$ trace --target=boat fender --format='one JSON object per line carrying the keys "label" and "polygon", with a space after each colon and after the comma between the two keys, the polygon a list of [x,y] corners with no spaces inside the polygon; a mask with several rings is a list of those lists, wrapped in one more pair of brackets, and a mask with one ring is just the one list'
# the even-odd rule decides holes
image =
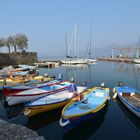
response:
{"label": "boat fender", "polygon": [[113,97],[113,99],[117,97],[117,95],[116,88],[112,88],[114,89],[112,90],[114,94]]}
{"label": "boat fender", "polygon": [[60,126],[64,127],[65,126],[71,122],[68,120],[66,122],[62,122],[62,118],[60,118],[59,122]]}
{"label": "boat fender", "polygon": [[113,88],[112,92],[115,94],[116,92],[116,88]]}
{"label": "boat fender", "polygon": [[29,111],[24,111],[24,115],[27,116],[31,113],[31,110],[27,110]]}

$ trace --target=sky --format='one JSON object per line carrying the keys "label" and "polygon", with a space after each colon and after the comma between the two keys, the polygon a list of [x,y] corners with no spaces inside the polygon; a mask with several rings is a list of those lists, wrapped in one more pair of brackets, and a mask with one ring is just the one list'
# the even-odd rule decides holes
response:
{"label": "sky", "polygon": [[[70,47],[70,42],[73,35],[75,24],[77,25],[78,55],[83,55],[87,48],[90,38],[91,24],[92,26],[92,50],[91,52],[92,56],[105,55],[103,50],[106,50],[107,46],[111,44],[126,44],[139,41],[138,40],[140,33],[140,0],[0,0],[0,37],[7,37],[10,35],[14,35],[18,33],[22,33],[26,35],[29,39],[28,46],[28,51],[34,51],[38,52],[38,58],[45,57],[64,57],[66,52],[65,34],[67,34],[67,43]],[[74,47],[74,43],[72,43],[72,48]]]}

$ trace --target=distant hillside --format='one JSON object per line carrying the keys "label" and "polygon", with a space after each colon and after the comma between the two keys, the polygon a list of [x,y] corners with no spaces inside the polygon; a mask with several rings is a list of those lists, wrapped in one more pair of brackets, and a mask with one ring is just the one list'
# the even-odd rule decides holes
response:
{"label": "distant hillside", "polygon": [[[94,46],[92,47],[91,56],[93,58],[106,56],[109,57],[112,55],[112,48],[126,48],[130,47],[134,48],[138,47],[138,43],[136,42],[131,42],[133,43],[121,44],[118,43],[110,44],[106,46],[98,47],[100,46]],[[53,53],[49,53],[49,54],[45,52],[38,53],[38,56],[39,60],[57,59],[58,60],[65,58],[65,50],[61,50],[63,51],[57,53],[56,55]],[[84,48],[81,48],[78,52],[78,57],[84,57],[86,52],[86,48],[82,47]],[[120,51],[119,53],[117,50],[114,50],[114,55],[119,55]],[[85,56],[88,57],[88,55]]]}
{"label": "distant hillside", "polygon": [[[106,46],[100,47],[98,48],[97,46],[94,51],[93,49],[93,53],[96,57],[107,56],[111,56],[112,54],[112,48],[119,48],[117,49],[122,48],[129,48],[127,47],[131,48],[129,47],[134,48],[138,47],[138,43],[136,42],[132,42],[134,43],[120,44],[115,43],[117,44],[110,44]],[[113,53],[115,54],[113,55],[118,55],[120,52],[116,49],[114,49]]]}

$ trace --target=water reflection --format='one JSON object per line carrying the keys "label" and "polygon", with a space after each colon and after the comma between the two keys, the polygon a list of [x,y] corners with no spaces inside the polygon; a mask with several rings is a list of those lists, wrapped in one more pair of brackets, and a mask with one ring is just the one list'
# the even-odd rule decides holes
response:
{"label": "water reflection", "polygon": [[29,118],[27,123],[26,126],[34,130],[36,130],[45,126],[49,126],[49,124],[50,124],[57,121],[57,119],[58,121],[61,115],[62,109],[61,107],[60,109],[56,109],[48,112],[37,115],[33,117]]}
{"label": "water reflection", "polygon": [[[4,119],[1,115],[6,116],[6,119],[13,120],[12,122],[25,125],[30,128],[38,132],[38,134],[44,136],[47,140],[51,140],[55,139],[60,140],[65,139],[86,139],[91,138],[100,139],[100,140],[104,137],[106,139],[113,138],[115,139],[114,135],[120,138],[130,139],[130,137],[140,140],[139,139],[140,134],[134,131],[140,131],[140,127],[139,120],[132,113],[128,111],[124,105],[119,105],[119,103],[116,104],[114,101],[110,100],[109,102],[111,106],[108,107],[107,112],[105,109],[105,112],[100,114],[97,118],[92,119],[87,122],[76,127],[72,130],[65,134],[63,134],[63,129],[59,125],[59,120],[61,113],[62,108],[60,109],[44,113],[29,119],[22,116],[24,115],[18,116],[21,111],[23,106],[16,105],[12,107],[6,108],[0,103],[0,118]],[[113,88],[118,81],[121,80],[126,84],[131,87],[140,90],[140,69],[139,65],[113,62],[99,62],[95,65],[73,66],[72,67],[66,66],[62,66],[51,69],[41,68],[39,72],[41,76],[46,73],[50,75],[56,75],[56,79],[60,72],[63,74],[63,79],[68,79],[68,80],[72,77],[74,77],[78,85],[82,85],[83,82],[87,81],[87,87],[99,86],[101,82],[105,81],[107,87]],[[130,124],[134,127],[129,127],[128,124]],[[124,108],[122,111],[120,111],[120,108]],[[121,124],[121,128],[119,128],[119,124]],[[78,133],[80,134],[80,138],[79,137]],[[123,118],[125,114],[125,119]]]}
{"label": "water reflection", "polygon": [[140,122],[138,117],[134,115],[131,111],[129,111],[125,105],[117,98],[113,100],[115,100],[115,101],[118,105],[124,114],[125,116],[124,117],[127,122],[130,126],[131,127],[138,133],[140,134]]}
{"label": "water reflection", "polygon": [[20,113],[21,115],[21,111],[22,112],[24,107],[23,107],[22,103],[21,105],[11,106],[5,106],[4,102],[3,101],[3,96],[1,93],[0,98],[0,119],[2,116],[3,119],[8,120],[13,119],[11,118],[17,117]]}
{"label": "water reflection", "polygon": [[71,130],[66,133],[65,133],[63,138],[66,140],[70,140],[75,139],[85,140],[89,138],[90,138],[90,136],[94,134],[102,124],[104,122],[106,113],[108,108],[108,103],[107,105],[101,113],[95,117],[94,117],[90,120],[88,120],[88,121],[77,126]]}
{"label": "water reflection", "polygon": [[27,127],[36,131],[40,136],[44,136],[47,140],[61,140],[63,135],[63,133],[62,129],[59,125],[59,120],[61,115],[62,109],[63,108],[54,110],[44,113],[38,115],[28,119],[27,123],[26,124]]}
{"label": "water reflection", "polygon": [[125,74],[126,78],[119,77],[121,78],[119,79],[123,79],[126,80],[127,85],[130,85],[131,86],[129,82],[128,82],[129,80],[128,79],[129,77],[127,76],[131,76],[131,78],[135,80],[132,81],[134,81],[132,87],[134,84],[134,88],[137,88],[135,89],[140,90],[140,87],[138,83],[140,82],[140,64],[129,64],[125,63],[121,62],[123,63],[118,63],[116,66],[116,63],[112,63],[113,67],[112,65],[112,70],[114,73],[115,71],[117,75],[118,71],[119,73],[124,74],[123,77]]}
{"label": "water reflection", "polygon": [[135,88],[138,89],[139,87],[138,82],[139,82],[140,68],[140,66],[139,68],[140,64],[136,65],[138,64],[133,64],[133,69],[134,77],[135,81],[134,79],[135,83]]}
{"label": "water reflection", "polygon": [[10,106],[5,108],[5,111],[8,119],[12,119],[12,118],[17,116],[22,113],[24,108],[23,105],[17,105],[15,106]]}
{"label": "water reflection", "polygon": [[87,84],[90,88],[92,86],[91,83],[92,83],[91,80],[92,75],[91,74],[91,67],[94,65],[81,64],[77,64],[79,65],[64,65],[65,73],[66,80],[67,79],[71,79],[72,77],[74,78],[76,83],[78,83],[78,85],[82,85],[84,83],[82,82],[87,82]]}

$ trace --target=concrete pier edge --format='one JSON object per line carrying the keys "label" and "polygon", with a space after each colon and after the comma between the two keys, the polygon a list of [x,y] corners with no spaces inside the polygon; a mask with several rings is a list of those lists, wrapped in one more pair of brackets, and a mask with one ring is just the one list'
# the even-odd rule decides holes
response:
{"label": "concrete pier edge", "polygon": [[26,127],[19,124],[7,123],[9,122],[0,119],[0,140],[5,140],[3,139],[8,140],[44,140],[46,139],[42,136],[38,136],[40,135],[36,134],[38,133]]}

